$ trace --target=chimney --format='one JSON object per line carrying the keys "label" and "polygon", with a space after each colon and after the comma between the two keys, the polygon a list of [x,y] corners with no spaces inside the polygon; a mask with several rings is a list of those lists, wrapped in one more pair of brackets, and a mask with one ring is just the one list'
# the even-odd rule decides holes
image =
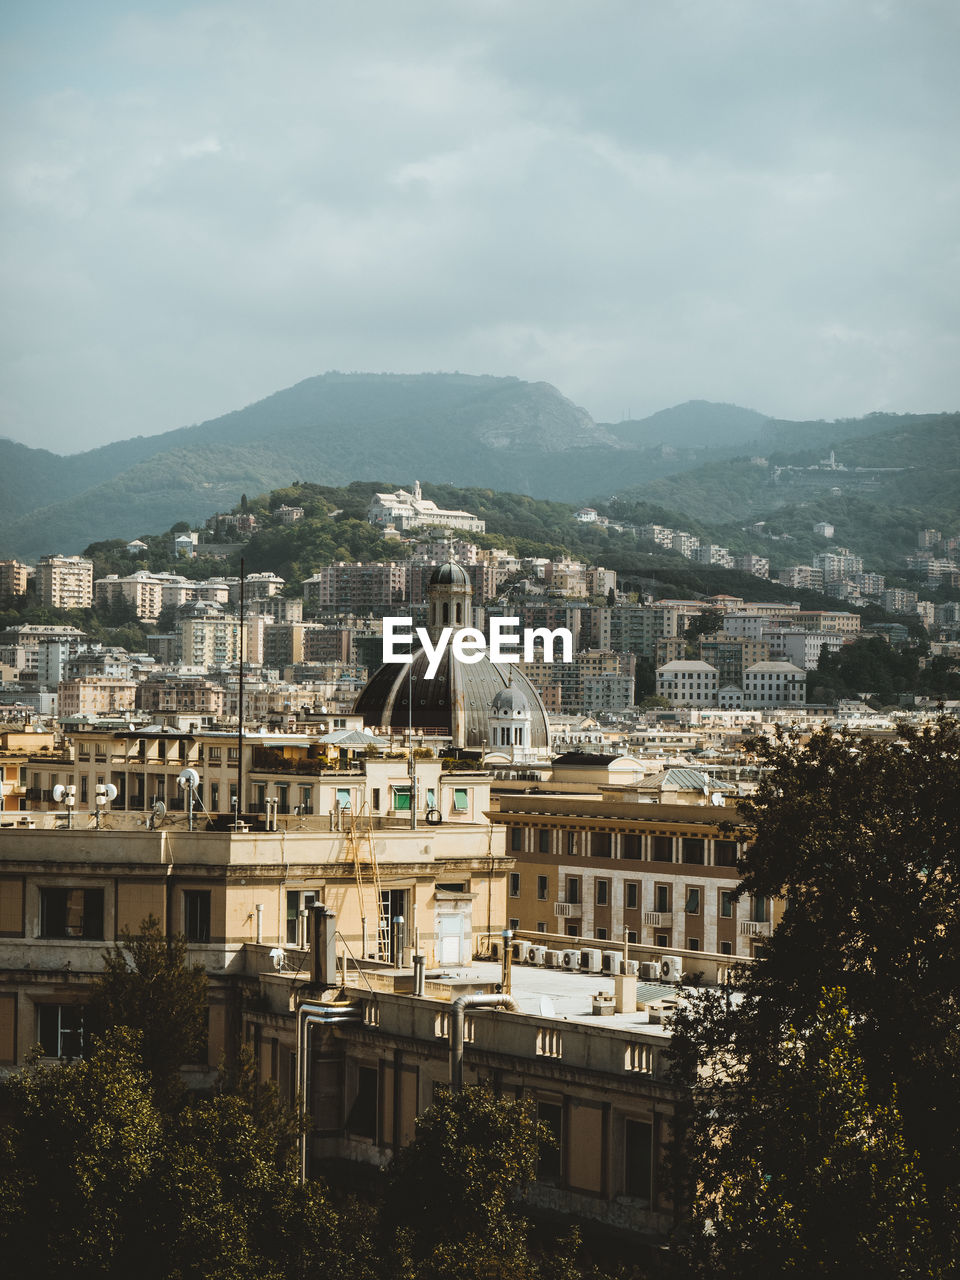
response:
{"label": "chimney", "polygon": [[316,986],[327,988],[338,985],[336,947],[336,915],[324,906],[318,904],[313,907],[313,926],[311,975],[312,983]]}

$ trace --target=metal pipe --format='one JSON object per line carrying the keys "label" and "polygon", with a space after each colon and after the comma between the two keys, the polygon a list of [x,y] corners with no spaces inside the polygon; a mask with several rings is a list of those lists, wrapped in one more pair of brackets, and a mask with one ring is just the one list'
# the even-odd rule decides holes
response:
{"label": "metal pipe", "polygon": [[[308,1050],[310,1032],[314,1026],[345,1022],[357,1022],[360,1017],[359,1007],[352,1003],[348,1005],[325,1005],[305,1002],[299,1006],[297,1024],[297,1080],[298,1102],[301,1118],[305,1120],[310,1095],[309,1058]],[[300,1139],[300,1180],[305,1183],[307,1172],[307,1140],[306,1125],[303,1124]]]}
{"label": "metal pipe", "polygon": [[421,954],[415,954],[413,957],[413,969],[414,975],[413,994],[417,997],[423,997],[425,993],[425,956]]}
{"label": "metal pipe", "polygon": [[255,908],[257,925],[256,940],[258,945],[263,943],[263,914],[264,908],[263,904],[256,904]]}
{"label": "metal pipe", "polygon": [[477,994],[461,996],[452,1003],[449,1024],[449,1084],[452,1092],[459,1092],[463,1084],[464,1024],[464,1012],[466,1008],[506,1008],[513,1012],[520,1013],[519,1007],[510,995],[503,993]]}

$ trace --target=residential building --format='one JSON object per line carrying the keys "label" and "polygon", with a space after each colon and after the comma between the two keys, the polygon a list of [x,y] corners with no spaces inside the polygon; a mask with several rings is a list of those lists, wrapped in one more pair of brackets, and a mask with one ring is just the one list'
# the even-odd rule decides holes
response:
{"label": "residential building", "polygon": [[36,571],[37,592],[40,603],[48,607],[60,609],[87,608],[93,605],[93,561],[83,557],[73,556],[47,555],[39,559]]}
{"label": "residential building", "polygon": [[30,567],[14,559],[9,560],[0,560],[0,604],[8,604],[15,596],[21,596],[26,593]]}
{"label": "residential building", "polygon": [[707,662],[696,660],[674,660],[656,668],[657,695],[666,699],[673,706],[716,706],[718,702],[719,673],[716,667]]}
{"label": "residential building", "polygon": [[742,704],[744,708],[769,709],[773,707],[785,707],[803,705],[806,700],[806,671],[789,662],[781,661],[758,662],[744,672],[744,695]]}

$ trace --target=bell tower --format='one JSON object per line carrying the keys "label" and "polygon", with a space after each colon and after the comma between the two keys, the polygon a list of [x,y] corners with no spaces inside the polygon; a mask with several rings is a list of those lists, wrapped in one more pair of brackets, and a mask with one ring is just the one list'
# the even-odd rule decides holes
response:
{"label": "bell tower", "polygon": [[450,561],[438,566],[432,574],[428,588],[428,633],[432,643],[436,643],[444,627],[451,627],[455,632],[472,624],[472,586],[466,571],[457,563]]}

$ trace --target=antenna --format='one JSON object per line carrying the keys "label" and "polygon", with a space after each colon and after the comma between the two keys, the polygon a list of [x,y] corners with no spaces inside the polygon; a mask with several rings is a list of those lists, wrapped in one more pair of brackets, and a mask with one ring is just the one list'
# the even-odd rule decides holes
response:
{"label": "antenna", "polygon": [[158,799],[154,803],[152,810],[152,828],[156,829],[162,821],[166,814],[166,806],[164,802]]}
{"label": "antenna", "polygon": [[188,767],[181,770],[178,776],[178,786],[187,792],[188,804],[188,830],[193,831],[193,812],[194,796],[200,781],[199,774],[192,768]]}

